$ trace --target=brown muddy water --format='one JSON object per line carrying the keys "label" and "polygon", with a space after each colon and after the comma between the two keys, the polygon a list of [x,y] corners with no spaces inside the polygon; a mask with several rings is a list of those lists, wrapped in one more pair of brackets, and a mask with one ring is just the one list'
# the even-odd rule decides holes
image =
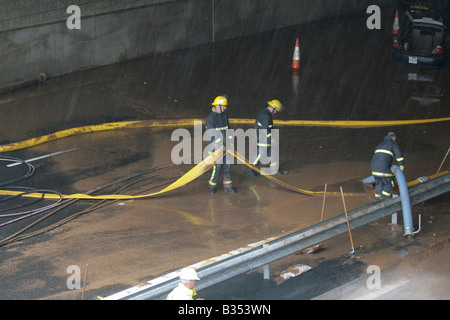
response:
{"label": "brown muddy water", "polygon": [[[370,31],[365,28],[365,12],[267,33],[144,58],[49,79],[44,85],[2,95],[0,99],[0,139],[2,145],[75,127],[120,121],[159,119],[206,118],[215,95],[228,94],[230,106],[227,111],[230,118],[254,118],[270,99],[280,99],[287,109],[275,119],[294,120],[387,120],[441,118],[450,116],[448,89],[448,68],[433,70],[408,69],[393,65],[390,56],[390,31]],[[228,194],[219,189],[213,196],[206,191],[209,171],[186,186],[154,198],[109,202],[107,206],[90,211],[72,220],[33,237],[0,247],[0,299],[80,299],[80,290],[68,290],[68,266],[89,267],[85,299],[104,297],[190,264],[207,259],[270,237],[276,237],[320,222],[323,199],[319,196],[306,196],[284,188],[264,177],[248,178],[244,176],[245,166],[236,164],[233,168],[233,180],[238,193]],[[204,293],[207,299],[312,299],[362,274],[367,265],[376,264],[386,271],[401,265],[416,276],[418,269],[411,269],[409,264],[434,270],[445,278],[449,270],[439,266],[448,262],[448,238],[448,196],[444,196],[413,208],[414,220],[420,211],[425,219],[423,232],[410,242],[402,238],[401,226],[391,226],[389,218],[354,231],[354,241],[368,249],[351,261],[339,259],[350,250],[348,235],[343,235],[326,243],[325,250],[313,256],[300,252],[273,265],[273,280],[264,290],[255,279],[243,294],[234,290],[239,284],[214,288]],[[280,168],[287,173],[276,177],[301,189],[321,191],[327,183],[328,191],[338,192],[340,187],[352,195],[345,198],[348,211],[372,202],[372,192],[360,181],[369,175],[372,150],[388,131],[395,130],[406,159],[406,179],[411,181],[421,176],[434,174],[444,158],[450,139],[448,121],[434,124],[353,129],[324,127],[280,127]],[[36,173],[17,185],[68,193],[85,192],[129,176],[138,175],[128,187],[124,183],[102,190],[101,194],[111,194],[124,187],[123,193],[146,194],[160,190],[188,171],[193,165],[173,165],[170,154],[176,142],[171,140],[172,129],[139,128],[82,134],[3,154],[5,156],[28,159],[58,151],[75,150],[34,162]],[[299,263],[311,265],[319,273],[307,273],[303,283],[291,282],[310,291],[296,293],[279,277],[280,271]],[[83,200],[43,221],[26,232],[35,232],[95,205],[92,201]],[[299,80],[293,79],[290,67],[295,39],[301,34],[302,66]],[[343,213],[342,198],[330,196],[326,200],[324,215],[327,219]],[[29,225],[37,216],[0,228],[0,238],[4,239]],[[432,82],[418,88],[410,74],[431,73]],[[433,267],[422,264],[431,260],[425,257],[439,257],[439,263]],[[21,174],[18,168],[8,172],[12,176]],[[449,170],[447,161],[441,170]]]}

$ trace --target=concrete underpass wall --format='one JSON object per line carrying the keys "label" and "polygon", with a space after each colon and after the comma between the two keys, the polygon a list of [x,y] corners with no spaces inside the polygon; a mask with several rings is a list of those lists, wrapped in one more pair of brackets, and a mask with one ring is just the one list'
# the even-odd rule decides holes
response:
{"label": "concrete underpass wall", "polygon": [[[285,27],[365,9],[371,4],[382,5],[395,0],[196,0],[6,0],[0,2],[0,68],[1,72],[0,87],[4,90],[33,79],[41,72],[53,77],[79,70],[120,62],[154,53],[169,51]],[[70,5],[77,5],[80,9],[80,29],[69,29],[66,22],[72,19],[73,11],[66,12]]]}

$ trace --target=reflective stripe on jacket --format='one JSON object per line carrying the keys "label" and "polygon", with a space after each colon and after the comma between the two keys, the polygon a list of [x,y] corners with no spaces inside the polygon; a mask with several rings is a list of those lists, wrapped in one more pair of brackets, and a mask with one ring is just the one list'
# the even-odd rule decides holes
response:
{"label": "reflective stripe on jacket", "polygon": [[[271,145],[271,140],[273,125],[273,116],[271,112],[269,111],[267,107],[262,110],[261,110],[256,119],[255,123],[255,127],[257,130],[257,132],[258,146],[265,147],[270,147]],[[265,129],[265,141],[259,141],[260,136],[259,138],[260,131],[261,129]]]}
{"label": "reflective stripe on jacket", "polygon": [[[216,129],[216,130],[221,132],[222,133],[221,137],[216,137],[215,143],[220,143],[220,139],[224,145],[226,140],[227,129],[229,129],[229,122],[228,117],[225,113],[221,113],[211,112],[207,117],[205,121],[205,126],[207,130],[210,129]],[[211,139],[211,141],[208,141],[208,144],[212,142],[215,139]]]}
{"label": "reflective stripe on jacket", "polygon": [[180,282],[177,287],[170,292],[167,296],[166,300],[193,300],[193,296],[195,295],[195,289],[188,289],[184,284]]}

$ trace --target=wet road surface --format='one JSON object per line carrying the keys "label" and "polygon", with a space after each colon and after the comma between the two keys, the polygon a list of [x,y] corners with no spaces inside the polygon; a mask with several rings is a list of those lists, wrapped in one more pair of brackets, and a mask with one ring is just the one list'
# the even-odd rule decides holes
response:
{"label": "wet road surface", "polygon": [[[267,100],[280,99],[287,109],[275,119],[330,120],[388,120],[450,117],[448,86],[449,68],[427,70],[398,67],[390,59],[392,17],[383,14],[383,30],[367,30],[365,23],[367,15],[362,13],[316,22],[262,34],[154,56],[50,79],[43,85],[0,96],[1,121],[0,132],[1,145],[74,127],[117,121],[189,118],[206,118],[215,95],[228,94],[230,106],[227,111],[230,118],[254,118]],[[285,189],[261,177],[250,179],[244,176],[244,166],[235,165],[233,171],[237,194],[232,195],[219,191],[214,196],[207,193],[208,172],[187,186],[152,199],[107,202],[103,208],[93,208],[98,202],[78,201],[46,218],[26,231],[39,233],[32,237],[0,247],[0,299],[79,299],[81,290],[68,290],[68,266],[77,265],[82,271],[89,264],[86,300],[108,295],[171,271],[269,237],[304,228],[320,221],[322,198],[304,196]],[[123,193],[146,194],[163,188],[188,171],[192,165],[171,165],[170,153],[176,142],[170,141],[171,129],[140,128],[109,131],[79,135],[3,154],[10,157],[28,159],[58,151],[75,150],[34,162],[36,172],[29,178],[13,185],[54,190],[62,193],[87,192],[105,186],[101,194]],[[450,134],[448,122],[424,125],[354,129],[314,127],[281,127],[280,155],[281,169],[289,172],[279,178],[290,184],[308,190],[322,190],[326,182],[332,192],[343,186],[345,191],[364,194],[347,198],[347,209],[351,210],[372,201],[372,194],[359,181],[369,175],[372,149],[388,131],[395,130],[406,159],[406,177],[409,182],[420,176],[434,174],[447,151]],[[439,237],[421,235],[411,244],[402,239],[401,232],[391,230],[386,220],[355,232],[354,238],[376,253],[385,248],[393,250],[374,262],[363,259],[341,260],[350,248],[347,238],[343,236],[330,243],[323,252],[312,257],[301,253],[280,262],[273,273],[298,262],[316,267],[304,276],[280,283],[249,280],[248,292],[237,293],[233,284],[204,291],[207,299],[311,299],[363,275],[368,263],[392,265],[390,255],[401,251],[410,253],[415,246],[424,250],[435,243],[446,243],[448,220],[448,197],[443,196],[427,209],[439,212],[444,225],[428,224]],[[1,239],[5,239],[40,218],[42,214],[0,227]],[[302,67],[297,84],[290,67],[296,36],[300,36]],[[325,214],[329,218],[343,213],[341,198],[328,197]],[[24,166],[1,172],[8,180],[26,174]],[[430,81],[420,86],[413,80],[425,73]],[[291,286],[302,286],[301,292],[293,291]],[[77,216],[63,225],[64,219]],[[53,228],[39,234],[48,225]],[[11,218],[1,218],[0,224]]]}

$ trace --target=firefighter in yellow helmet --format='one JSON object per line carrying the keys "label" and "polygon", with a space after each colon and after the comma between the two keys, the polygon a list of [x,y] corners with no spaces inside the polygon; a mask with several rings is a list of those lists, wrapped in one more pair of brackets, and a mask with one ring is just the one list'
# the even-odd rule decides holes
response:
{"label": "firefighter in yellow helmet", "polygon": [[402,151],[397,141],[397,135],[393,132],[389,132],[380,143],[376,146],[372,157],[371,164],[372,175],[375,177],[375,200],[378,200],[392,197],[392,192],[394,185],[394,181],[393,179],[394,175],[391,170],[393,159],[395,159],[403,172],[405,163]]}
{"label": "firefighter in yellow helmet", "polygon": [[[272,129],[274,129],[273,120],[273,115],[284,110],[283,104],[278,100],[273,100],[267,101],[267,106],[262,110],[260,112],[257,117],[255,122],[255,126],[257,137],[257,157],[250,162],[256,167],[260,162],[261,158],[264,153],[269,157],[271,157],[272,145],[271,146]],[[247,176],[256,176],[258,173],[249,167],[248,166],[245,172]],[[278,163],[273,162],[269,165],[278,168]],[[260,138],[264,136],[265,140]]]}
{"label": "firefighter in yellow helmet", "polygon": [[[228,101],[227,97],[222,95],[216,97],[212,104],[212,112],[207,117],[205,121],[205,126],[207,130],[214,129],[213,135],[207,145],[214,143],[215,146],[227,146],[227,139],[232,139],[228,137],[229,121],[225,111],[228,105]],[[232,193],[236,192],[232,185],[232,180],[231,165],[226,162],[226,155],[220,162],[214,164],[210,178],[208,182],[209,189],[209,193],[215,193],[216,186],[221,172],[223,169],[223,186],[225,191]],[[208,151],[212,152],[215,150],[210,150]]]}

